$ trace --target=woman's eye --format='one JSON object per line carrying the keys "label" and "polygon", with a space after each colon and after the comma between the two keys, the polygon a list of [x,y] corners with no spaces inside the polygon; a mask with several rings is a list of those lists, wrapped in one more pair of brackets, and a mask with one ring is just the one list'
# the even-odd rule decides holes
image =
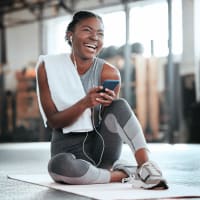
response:
{"label": "woman's eye", "polygon": [[91,32],[91,30],[87,28],[86,29],[82,29],[84,30],[82,31]]}
{"label": "woman's eye", "polygon": [[99,32],[98,35],[103,37],[104,35],[104,33],[103,32]]}

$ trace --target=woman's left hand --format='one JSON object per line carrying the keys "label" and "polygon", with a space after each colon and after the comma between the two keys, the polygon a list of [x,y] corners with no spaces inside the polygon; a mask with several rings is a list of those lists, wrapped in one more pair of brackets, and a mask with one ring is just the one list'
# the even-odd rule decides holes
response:
{"label": "woman's left hand", "polygon": [[109,106],[116,97],[116,95],[114,91],[106,88],[105,91],[106,92],[100,92],[100,98],[96,98],[96,102],[97,101],[104,106]]}

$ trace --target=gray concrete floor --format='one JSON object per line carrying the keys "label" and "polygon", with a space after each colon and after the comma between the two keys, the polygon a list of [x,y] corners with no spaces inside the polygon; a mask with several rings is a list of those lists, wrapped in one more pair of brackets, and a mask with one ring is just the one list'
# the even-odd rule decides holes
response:
{"label": "gray concrete floor", "polygon": [[[7,178],[7,175],[16,174],[37,174],[46,173],[48,160],[50,156],[49,152],[50,142],[40,142],[36,143],[20,143],[0,144],[0,200],[62,200],[66,199],[75,200],[90,200],[92,199],[65,192],[55,190],[44,187],[10,179]],[[188,144],[177,144],[173,145],[165,144],[153,144],[154,143],[148,145],[151,152],[151,159],[158,163],[169,183],[176,183],[200,188],[200,145]],[[130,161],[131,162],[135,162],[127,145],[124,145],[122,153],[122,158]]]}

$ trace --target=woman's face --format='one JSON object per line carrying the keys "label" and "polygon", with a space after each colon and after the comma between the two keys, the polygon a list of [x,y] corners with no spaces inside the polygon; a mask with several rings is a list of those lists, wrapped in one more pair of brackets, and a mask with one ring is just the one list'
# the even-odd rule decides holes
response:
{"label": "woman's face", "polygon": [[101,50],[103,46],[104,32],[104,28],[102,23],[98,18],[92,17],[83,20],[76,25],[72,37],[72,51],[73,49],[75,55],[80,57],[82,59],[90,59],[97,55]]}

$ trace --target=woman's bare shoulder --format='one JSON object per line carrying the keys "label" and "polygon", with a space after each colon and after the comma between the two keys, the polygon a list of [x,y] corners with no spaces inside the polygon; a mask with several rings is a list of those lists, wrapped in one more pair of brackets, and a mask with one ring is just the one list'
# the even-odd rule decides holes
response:
{"label": "woman's bare shoulder", "polygon": [[110,79],[114,79],[121,80],[121,78],[119,70],[117,67],[105,61],[104,66],[103,64],[102,76],[102,80]]}

